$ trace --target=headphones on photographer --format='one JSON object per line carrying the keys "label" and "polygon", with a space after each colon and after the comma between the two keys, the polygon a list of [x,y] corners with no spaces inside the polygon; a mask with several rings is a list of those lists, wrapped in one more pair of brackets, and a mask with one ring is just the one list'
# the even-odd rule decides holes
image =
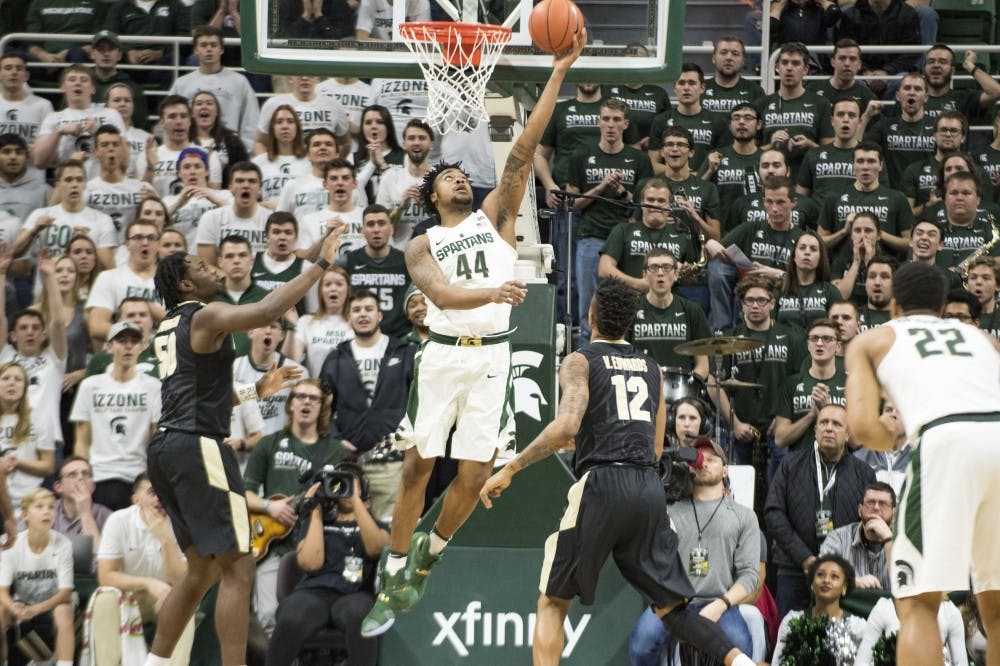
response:
{"label": "headphones on photographer", "polygon": [[700,427],[695,436],[706,436],[710,434],[712,430],[712,416],[710,408],[701,398],[691,397],[681,398],[669,405],[667,413],[667,419],[666,432],[669,439],[675,437],[677,409],[680,405],[690,405],[698,412],[700,419]]}

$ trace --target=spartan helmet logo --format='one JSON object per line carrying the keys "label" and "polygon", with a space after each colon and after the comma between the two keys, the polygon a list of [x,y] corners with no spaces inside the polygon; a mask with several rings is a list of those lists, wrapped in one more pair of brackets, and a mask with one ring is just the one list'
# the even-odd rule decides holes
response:
{"label": "spartan helmet logo", "polygon": [[280,173],[284,175],[289,175],[291,172],[291,164],[289,163],[285,163],[280,166]]}
{"label": "spartan helmet logo", "polygon": [[110,425],[111,432],[114,436],[124,438],[126,435],[126,417],[122,416],[117,416],[111,420]]}
{"label": "spartan helmet logo", "polygon": [[903,560],[895,560],[895,573],[897,586],[900,588],[905,588],[911,584],[913,576],[913,570],[911,565],[907,562]]}
{"label": "spartan helmet logo", "polygon": [[411,115],[412,109],[413,100],[409,98],[403,98],[397,102],[396,107],[397,112],[403,115]]}
{"label": "spartan helmet logo", "polygon": [[537,382],[525,374],[531,370],[539,368],[544,357],[542,353],[531,351],[517,351],[512,354],[511,362],[513,378],[514,406],[515,413],[521,413],[539,422],[542,420],[541,407],[548,405],[541,389]]}
{"label": "spartan helmet logo", "polygon": [[18,109],[10,109],[6,111],[5,117],[7,121],[18,121]]}

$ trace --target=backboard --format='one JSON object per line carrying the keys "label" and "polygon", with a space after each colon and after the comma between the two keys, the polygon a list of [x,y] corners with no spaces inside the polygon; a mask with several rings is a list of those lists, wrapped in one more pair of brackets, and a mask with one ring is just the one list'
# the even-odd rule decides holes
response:
{"label": "backboard", "polygon": [[[514,35],[502,54],[492,77],[494,81],[525,82],[545,82],[551,70],[552,57],[533,47],[526,25],[534,0],[396,0],[394,4],[380,0],[241,0],[243,65],[250,71],[275,74],[304,74],[374,78],[421,78],[420,69],[398,34],[398,25],[411,20],[456,20],[507,25]],[[592,0],[576,0],[588,24],[590,43],[567,77],[571,81],[647,83],[665,83],[679,72],[686,0],[634,0],[618,4]],[[357,28],[368,27],[368,39],[359,39]],[[302,18],[310,13],[310,22]]]}

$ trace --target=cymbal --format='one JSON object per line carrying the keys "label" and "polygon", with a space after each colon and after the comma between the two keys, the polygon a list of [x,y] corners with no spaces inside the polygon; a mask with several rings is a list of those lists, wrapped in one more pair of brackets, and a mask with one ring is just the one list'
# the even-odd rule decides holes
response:
{"label": "cymbal", "polygon": [[763,384],[747,382],[736,379],[726,379],[718,383],[722,388],[731,389],[763,388]]}
{"label": "cymbal", "polygon": [[763,346],[762,341],[751,338],[732,336],[720,336],[689,341],[679,345],[674,349],[677,353],[691,356],[708,355],[723,355],[748,351]]}

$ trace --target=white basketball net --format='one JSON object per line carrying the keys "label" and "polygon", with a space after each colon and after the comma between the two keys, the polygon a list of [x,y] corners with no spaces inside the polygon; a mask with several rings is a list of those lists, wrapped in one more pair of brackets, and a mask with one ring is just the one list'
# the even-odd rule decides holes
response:
{"label": "white basketball net", "polygon": [[[501,53],[511,35],[510,30],[499,26],[483,25],[428,23],[408,23],[400,26],[400,33],[407,46],[416,57],[428,86],[429,103],[426,122],[442,133],[471,131],[488,118],[484,103],[486,87]],[[455,29],[455,25],[461,25],[462,29]]]}

